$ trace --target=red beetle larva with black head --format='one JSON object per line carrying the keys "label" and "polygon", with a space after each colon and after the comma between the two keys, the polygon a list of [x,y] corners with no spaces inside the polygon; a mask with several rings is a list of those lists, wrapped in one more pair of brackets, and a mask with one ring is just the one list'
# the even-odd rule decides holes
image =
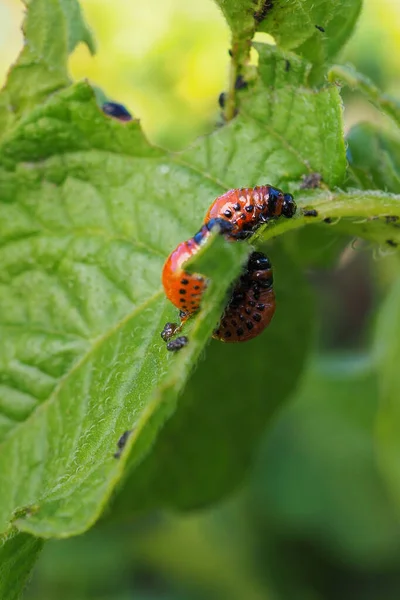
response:
{"label": "red beetle larva with black head", "polygon": [[213,219],[219,219],[227,221],[232,225],[232,230],[227,234],[227,238],[238,240],[248,238],[264,223],[282,216],[292,218],[296,211],[296,204],[291,194],[285,193],[279,189],[268,185],[251,188],[245,188],[233,189],[218,197],[209,208],[204,221],[206,223]]}
{"label": "red beetle larva with black head", "polygon": [[273,277],[271,264],[267,256],[260,252],[253,252],[249,257],[245,270],[235,285],[218,327],[213,333],[213,337],[224,342],[243,342],[257,337],[270,323],[274,314],[276,306],[273,288]]}
{"label": "red beetle larva with black head", "polygon": [[[282,216],[290,218],[296,213],[296,205],[291,195],[269,185],[230,190],[214,200],[205,217],[203,226],[195,236],[177,246],[165,262],[162,275],[162,281],[167,298],[180,310],[180,324],[167,323],[161,334],[162,338],[168,342],[190,316],[199,310],[201,299],[207,286],[207,279],[200,274],[190,273],[184,269],[185,263],[196,253],[207,238],[212,228],[218,225],[221,232],[228,239],[232,241],[247,239],[264,223]],[[258,269],[253,269],[256,254],[268,261],[264,255],[253,253],[253,262],[249,259],[246,270],[235,287],[221,323],[225,320],[225,315],[228,309],[234,311],[244,309],[245,313],[239,312],[230,319],[230,324],[250,312],[253,306],[248,303],[242,307],[239,302],[240,294],[244,294],[252,303],[267,306],[265,316],[257,313],[255,319],[248,319],[242,334],[240,324],[234,331],[227,326],[219,327],[213,336],[224,341],[243,341],[255,337],[269,324],[275,308],[272,286],[266,286],[267,281],[272,278],[271,266]],[[257,298],[261,293],[265,294],[267,302],[258,302]],[[266,273],[270,270],[270,276]]]}
{"label": "red beetle larva with black head", "polygon": [[[188,261],[192,257],[199,251],[201,246],[209,236],[212,229],[218,225],[220,231],[226,233],[231,230],[231,225],[225,221],[218,219],[210,219],[194,236],[188,240],[180,243],[174,251],[169,256],[164,265],[162,273],[162,281],[165,293],[167,297],[179,310],[180,324],[167,322],[160,336],[167,342],[175,335],[185,321],[192,315],[199,310],[201,299],[207,286],[207,280],[203,275],[196,273],[190,273],[185,270],[184,266]],[[175,351],[178,349],[175,344],[169,344],[166,349]]]}

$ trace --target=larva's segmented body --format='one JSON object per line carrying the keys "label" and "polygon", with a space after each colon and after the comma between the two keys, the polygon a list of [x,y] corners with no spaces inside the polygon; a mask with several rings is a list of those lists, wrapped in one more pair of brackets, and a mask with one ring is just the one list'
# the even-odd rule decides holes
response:
{"label": "larva's segmented body", "polygon": [[[185,268],[187,261],[199,251],[201,245],[208,237],[213,227],[218,226],[221,233],[229,240],[236,241],[250,237],[261,224],[281,216],[292,217],[296,211],[296,205],[291,195],[269,185],[250,188],[233,189],[215,199],[205,217],[203,226],[192,238],[179,244],[165,262],[162,274],[162,281],[167,298],[180,310],[180,323],[167,323],[161,333],[162,338],[168,342],[180,329],[183,323],[193,314],[199,310],[201,299],[207,286],[207,279],[201,274],[188,272]],[[275,299],[272,287],[272,270],[268,258],[259,252],[252,252],[242,275],[236,284],[219,325],[212,336],[224,342],[236,342],[249,340],[259,335],[271,320],[275,310]],[[181,335],[179,344],[168,343],[167,349],[175,351],[187,344],[187,338]]]}
{"label": "larva's segmented body", "polygon": [[250,237],[260,225],[272,219],[282,216],[289,218],[293,216],[296,210],[296,205],[291,194],[285,193],[278,189],[268,185],[251,188],[232,189],[217,198],[210,207],[205,217],[204,223],[216,218],[228,221],[232,226],[232,230],[226,235],[232,239],[238,240]]}
{"label": "larva's segmented body", "polygon": [[244,271],[235,286],[220,322],[213,334],[213,337],[225,342],[238,342],[247,341],[256,337],[268,326],[274,314],[276,308],[273,287],[273,277],[271,264],[267,256],[259,252],[253,252],[250,256]]}

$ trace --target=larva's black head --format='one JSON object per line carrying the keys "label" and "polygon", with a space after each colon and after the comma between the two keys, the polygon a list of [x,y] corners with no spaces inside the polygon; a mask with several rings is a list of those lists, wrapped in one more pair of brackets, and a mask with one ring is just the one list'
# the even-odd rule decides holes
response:
{"label": "larva's black head", "polygon": [[271,265],[270,261],[268,257],[262,253],[258,252],[253,252],[250,256],[248,261],[247,268],[247,272],[252,272],[262,270],[266,270],[271,269]]}
{"label": "larva's black head", "polygon": [[218,226],[220,233],[229,233],[232,231],[233,227],[232,223],[229,221],[225,219],[219,218],[212,218],[206,223],[206,227],[208,231],[210,231],[214,228]]}
{"label": "larva's black head", "polygon": [[292,195],[287,193],[283,195],[283,200],[282,213],[285,217],[290,218],[295,214],[297,207]]}

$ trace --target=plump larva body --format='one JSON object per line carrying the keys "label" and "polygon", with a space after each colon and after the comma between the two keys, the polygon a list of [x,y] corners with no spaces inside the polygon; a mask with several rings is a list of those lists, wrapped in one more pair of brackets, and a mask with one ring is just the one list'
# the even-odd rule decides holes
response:
{"label": "plump larva body", "polygon": [[[165,262],[162,274],[162,281],[166,296],[179,310],[180,323],[167,323],[161,333],[162,339],[167,343],[167,350],[175,351],[187,344],[187,339],[183,336],[170,341],[173,336],[179,332],[183,323],[192,315],[199,310],[202,297],[207,286],[207,279],[199,273],[189,273],[185,268],[186,262],[196,254],[215,226],[228,240],[235,241],[245,239],[251,236],[261,224],[281,216],[292,217],[296,211],[296,205],[291,195],[269,185],[250,188],[233,189],[215,199],[205,217],[203,226],[192,238],[179,244]],[[275,310],[275,299],[272,287],[272,272],[268,257],[258,252],[253,252],[242,275],[235,286],[218,328],[214,332],[213,337],[226,342],[237,342],[249,340],[259,335],[271,320]]]}
{"label": "plump larva body", "polygon": [[233,189],[218,197],[213,203],[206,214],[204,222],[208,223],[211,219],[220,219],[231,223],[232,229],[226,236],[237,240],[250,237],[260,225],[272,219],[282,216],[289,218],[296,213],[296,205],[291,195],[269,185],[251,188]]}
{"label": "plump larva body", "polygon": [[225,342],[240,342],[247,341],[256,337],[268,326],[275,312],[275,297],[273,289],[273,280],[272,269],[269,259],[263,254],[259,252],[253,252],[250,256],[245,270],[234,287],[231,297],[226,307],[221,320],[217,328],[213,333],[213,337]]}
{"label": "plump larva body", "polygon": [[[207,286],[207,281],[205,277],[200,274],[194,273],[190,273],[185,270],[184,266],[190,258],[194,256],[208,237],[213,228],[218,226],[221,232],[227,232],[231,230],[231,225],[220,219],[211,219],[190,239],[179,244],[175,250],[169,256],[164,265],[162,273],[162,282],[166,296],[180,311],[181,322],[185,320],[199,309],[202,296]],[[166,326],[162,332],[162,336],[165,341],[169,336]],[[173,331],[170,326],[169,331]],[[175,324],[168,323],[171,326]]]}
{"label": "plump larva body", "polygon": [[171,253],[164,266],[162,274],[162,281],[167,298],[178,308],[185,313],[194,313],[199,309],[201,297],[206,287],[206,280],[202,275],[190,273],[185,270],[183,266],[199,249],[200,245],[194,242],[193,239],[183,242]]}

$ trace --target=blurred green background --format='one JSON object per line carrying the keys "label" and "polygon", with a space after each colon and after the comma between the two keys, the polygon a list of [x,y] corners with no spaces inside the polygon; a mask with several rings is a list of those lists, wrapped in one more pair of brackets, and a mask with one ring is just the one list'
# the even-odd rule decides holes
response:
{"label": "blurred green background", "polygon": [[[374,437],[377,424],[378,397],[374,358],[369,348],[377,309],[386,289],[400,268],[395,254],[357,242],[351,243],[330,267],[307,269],[318,299],[318,349],[310,361],[297,393],[275,418],[262,443],[246,483],[233,497],[210,509],[188,514],[160,513],[121,519],[115,514],[107,515],[91,532],[78,538],[46,544],[25,597],[29,600],[129,600],[250,599],[283,600],[398,600],[400,596],[400,509],[389,493],[381,472]],[[82,0],[81,4],[98,41],[98,54],[92,58],[85,47],[78,47],[69,61],[75,79],[86,77],[103,89],[109,98],[124,103],[135,116],[139,116],[149,140],[172,149],[182,148],[198,136],[212,130],[219,119],[217,97],[227,84],[229,33],[221,14],[210,0],[111,0]],[[386,91],[400,97],[400,0],[366,0],[361,20],[340,61],[349,61]],[[0,81],[4,81],[9,66],[15,59],[23,41],[19,29],[24,7],[14,0],[0,0]],[[380,114],[357,94],[344,93],[346,130],[359,121],[380,122]]]}

